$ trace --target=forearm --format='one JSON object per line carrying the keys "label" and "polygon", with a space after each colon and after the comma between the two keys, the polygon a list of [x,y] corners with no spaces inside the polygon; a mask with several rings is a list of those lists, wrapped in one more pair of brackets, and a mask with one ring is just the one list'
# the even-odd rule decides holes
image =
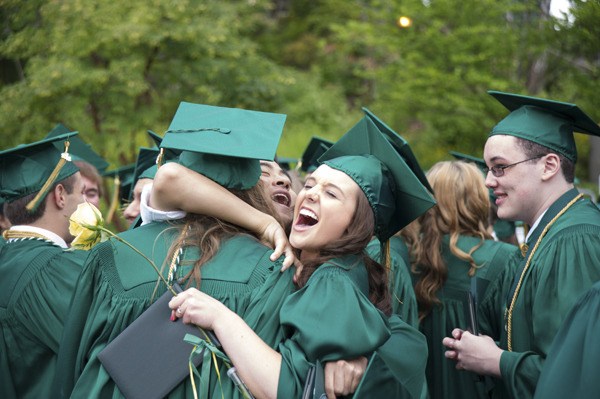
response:
{"label": "forearm", "polygon": [[237,197],[219,184],[202,175],[175,163],[169,163],[162,166],[158,171],[155,177],[152,195],[150,202],[151,206],[160,210],[183,210],[187,212],[216,217],[254,232],[260,233],[262,228],[275,220],[272,216],[262,213]]}
{"label": "forearm", "polygon": [[281,364],[281,355],[264,343],[244,321],[236,314],[228,311],[226,316],[221,317],[213,327],[216,334],[224,350],[236,368],[238,375],[256,398],[276,398]]}

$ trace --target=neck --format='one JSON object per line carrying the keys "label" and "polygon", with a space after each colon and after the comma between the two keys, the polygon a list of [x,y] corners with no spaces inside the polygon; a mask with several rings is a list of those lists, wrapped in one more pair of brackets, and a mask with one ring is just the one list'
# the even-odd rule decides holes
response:
{"label": "neck", "polygon": [[533,213],[531,217],[523,219],[525,220],[523,221],[532,226],[546,210],[563,195],[570,190],[574,188],[574,185],[563,180],[554,184],[550,187],[542,192],[539,192],[541,200]]}

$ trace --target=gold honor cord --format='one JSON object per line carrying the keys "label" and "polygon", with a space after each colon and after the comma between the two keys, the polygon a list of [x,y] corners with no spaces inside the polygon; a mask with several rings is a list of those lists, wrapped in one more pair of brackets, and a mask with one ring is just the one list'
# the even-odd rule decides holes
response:
{"label": "gold honor cord", "polygon": [[21,231],[7,230],[2,233],[2,235],[6,240],[13,239],[35,239],[52,242],[49,238],[39,233],[26,231]]}
{"label": "gold honor cord", "polygon": [[525,275],[531,263],[532,259],[540,244],[543,238],[554,223],[561,216],[577,201],[582,198],[583,194],[579,194],[566,205],[546,226],[537,240],[526,262],[526,264],[521,274],[507,313],[507,343],[508,351],[512,351],[512,316],[517,297],[519,292]]}

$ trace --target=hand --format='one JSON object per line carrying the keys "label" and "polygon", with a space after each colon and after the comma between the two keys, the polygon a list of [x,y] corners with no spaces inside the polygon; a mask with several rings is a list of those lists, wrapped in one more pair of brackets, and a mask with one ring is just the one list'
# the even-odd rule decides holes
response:
{"label": "hand", "polygon": [[368,359],[364,357],[360,357],[352,360],[339,360],[335,362],[326,362],[324,370],[325,376],[324,380],[326,393],[328,399],[334,399],[338,396],[347,396],[355,391],[367,367]]}
{"label": "hand", "polygon": [[500,360],[503,350],[498,347],[491,337],[483,335],[476,336],[467,331],[457,329],[452,330],[452,338],[448,337],[444,338],[442,342],[449,350],[445,352],[446,358],[457,361],[456,368],[460,370],[466,370],[475,372],[484,375],[489,375],[500,378]]}
{"label": "hand", "polygon": [[218,318],[225,316],[227,312],[231,312],[227,307],[217,300],[208,295],[193,288],[189,288],[171,299],[168,306],[172,309],[171,320],[182,319],[184,323],[188,324],[192,323],[206,329],[213,330]]}
{"label": "hand", "polygon": [[274,253],[269,257],[272,261],[276,260],[285,253],[285,257],[281,271],[285,271],[294,264],[295,256],[286,234],[283,228],[274,218],[270,218],[269,222],[261,227],[258,232],[258,236],[263,243],[271,248],[274,248]]}

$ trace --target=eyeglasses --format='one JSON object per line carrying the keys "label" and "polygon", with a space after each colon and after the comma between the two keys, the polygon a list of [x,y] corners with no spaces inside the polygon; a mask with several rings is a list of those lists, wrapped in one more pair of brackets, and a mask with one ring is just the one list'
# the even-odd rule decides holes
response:
{"label": "eyeglasses", "polygon": [[504,175],[506,169],[513,166],[529,161],[533,160],[538,159],[544,156],[545,155],[538,155],[538,156],[521,161],[512,164],[506,165],[493,166],[489,168],[485,167],[484,171],[486,175],[491,171],[493,176],[496,177],[500,177]]}

